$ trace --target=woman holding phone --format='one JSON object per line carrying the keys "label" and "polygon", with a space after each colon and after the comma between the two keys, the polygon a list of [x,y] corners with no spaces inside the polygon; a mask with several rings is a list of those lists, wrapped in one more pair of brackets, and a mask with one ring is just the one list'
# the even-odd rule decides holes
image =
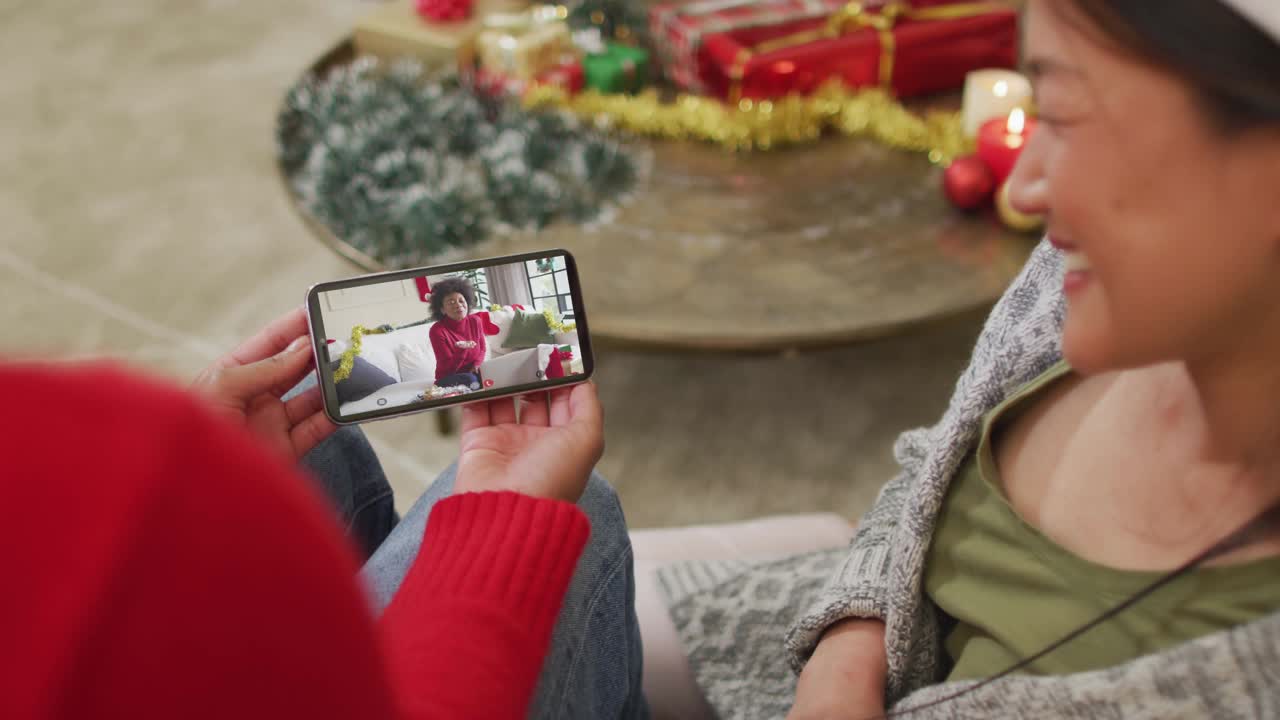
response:
{"label": "woman holding phone", "polygon": [[459,459],[386,539],[360,585],[355,550],[342,539],[332,506],[296,468],[301,458],[329,474],[329,489],[347,488],[337,507],[358,512],[364,487],[379,496],[387,482],[361,433],[348,427],[340,437],[324,414],[318,388],[287,392],[314,373],[304,311],[286,315],[203,372],[189,393],[111,367],[0,364],[0,385],[22,413],[6,413],[0,423],[7,450],[0,507],[0,668],[0,718],[211,718],[284,717],[365,720],[415,718],[644,717],[629,540],[617,497],[592,470],[604,447],[602,410],[590,383],[525,397],[519,418],[514,398],[465,407]]}

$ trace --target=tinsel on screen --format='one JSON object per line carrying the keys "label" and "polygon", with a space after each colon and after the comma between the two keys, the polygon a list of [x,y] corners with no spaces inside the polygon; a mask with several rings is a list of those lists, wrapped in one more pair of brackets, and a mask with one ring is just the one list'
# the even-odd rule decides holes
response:
{"label": "tinsel on screen", "polygon": [[560,218],[587,224],[627,196],[638,180],[638,160],[635,152],[562,112],[536,112],[473,91],[455,76],[427,77],[417,64],[405,63],[382,69],[373,59],[360,59],[320,77],[306,76],[289,90],[276,127],[281,167],[304,208],[326,225],[337,237],[391,268],[419,266],[477,243],[493,232],[510,228],[536,230]]}

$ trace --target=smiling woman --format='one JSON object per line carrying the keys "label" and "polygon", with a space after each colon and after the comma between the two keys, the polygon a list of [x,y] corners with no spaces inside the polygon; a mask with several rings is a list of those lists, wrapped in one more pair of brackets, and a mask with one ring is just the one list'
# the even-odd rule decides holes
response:
{"label": "smiling woman", "polygon": [[[1149,0],[1029,0],[1026,18],[1027,55],[1042,120],[1009,180],[1015,207],[1047,218],[1049,235],[993,312],[945,415],[933,429],[905,433],[895,449],[903,468],[861,522],[851,548],[750,569],[701,591],[683,592],[673,614],[704,692],[720,714],[803,718],[869,718],[890,708],[920,717],[1279,717],[1280,528],[1266,526],[1280,511],[1280,204],[1274,201],[1280,176],[1280,5],[1270,0],[1167,0],[1153,13]],[[786,640],[799,681],[747,649],[769,646],[778,633],[761,618],[793,623]],[[811,574],[820,567],[835,568],[830,578]]]}
{"label": "smiling woman", "polygon": [[1021,211],[1050,214],[1049,235],[1068,256],[1067,292],[1073,309],[1064,334],[1065,354],[1080,371],[1141,364],[1213,351],[1277,346],[1280,300],[1274,291],[1276,223],[1274,192],[1280,173],[1276,160],[1280,105],[1276,41],[1272,35],[1236,11],[1234,4],[1264,6],[1244,0],[1229,3],[1186,0],[1164,3],[1159,14],[1140,0],[1082,0],[1064,3],[1034,3],[1028,29],[1029,54],[1043,129],[1031,140],[1011,184],[1011,200]]}
{"label": "smiling woman", "polygon": [[486,356],[485,330],[481,317],[469,314],[476,301],[475,291],[470,281],[463,277],[453,277],[436,283],[432,289],[430,304],[434,322],[429,332],[430,342],[436,358],[435,380],[438,387],[459,386],[478,389],[480,381],[478,371]]}

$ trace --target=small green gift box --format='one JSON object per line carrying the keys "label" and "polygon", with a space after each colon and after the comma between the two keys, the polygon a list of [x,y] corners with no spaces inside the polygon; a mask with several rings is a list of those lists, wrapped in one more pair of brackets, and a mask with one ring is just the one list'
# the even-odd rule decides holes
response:
{"label": "small green gift box", "polygon": [[606,94],[639,92],[645,85],[649,74],[649,53],[644,49],[616,43],[607,43],[603,53],[589,54],[583,59],[583,65],[586,87]]}

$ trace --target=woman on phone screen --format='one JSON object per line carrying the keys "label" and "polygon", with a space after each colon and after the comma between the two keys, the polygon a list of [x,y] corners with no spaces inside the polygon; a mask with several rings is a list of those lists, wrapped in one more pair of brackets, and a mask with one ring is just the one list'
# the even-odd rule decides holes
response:
{"label": "woman on phone screen", "polygon": [[473,390],[480,388],[479,368],[485,359],[486,351],[484,324],[480,316],[469,314],[475,302],[475,292],[470,282],[464,278],[454,277],[435,283],[432,288],[430,302],[434,322],[429,332],[430,342],[436,358],[436,385],[440,387],[463,386]]}

